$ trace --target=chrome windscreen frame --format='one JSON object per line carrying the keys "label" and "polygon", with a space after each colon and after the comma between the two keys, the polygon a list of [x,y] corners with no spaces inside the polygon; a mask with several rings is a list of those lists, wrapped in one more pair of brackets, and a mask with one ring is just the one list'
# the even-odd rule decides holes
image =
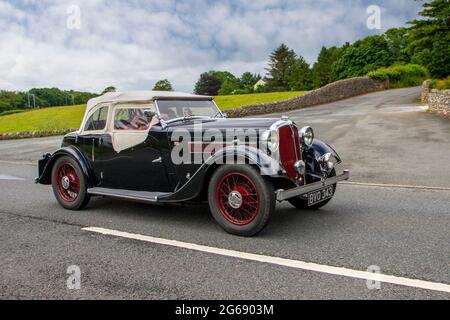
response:
{"label": "chrome windscreen frame", "polygon": [[[180,117],[172,119],[166,121],[166,120],[162,119],[158,102],[159,99],[155,99],[154,102],[157,111],[157,115],[163,129],[165,129],[170,123],[177,122],[177,121],[185,119],[187,117]],[[215,107],[217,111],[217,115],[215,118],[220,115],[220,118],[225,118],[224,114],[219,108],[215,102],[211,97],[211,100],[207,99],[201,100],[198,101],[208,101],[212,102]],[[198,116],[193,118],[199,118],[200,119],[202,118],[209,119],[213,117],[205,116]],[[191,101],[195,100],[196,99],[180,99],[183,100]],[[163,99],[166,100],[172,100],[177,101],[177,99]]]}

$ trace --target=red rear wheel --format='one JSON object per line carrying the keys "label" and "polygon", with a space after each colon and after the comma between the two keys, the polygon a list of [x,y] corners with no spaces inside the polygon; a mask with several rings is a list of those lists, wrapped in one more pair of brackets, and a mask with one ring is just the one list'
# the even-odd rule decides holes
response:
{"label": "red rear wheel", "polygon": [[53,166],[52,173],[52,186],[56,198],[61,205],[63,207],[70,210],[78,210],[86,206],[90,199],[90,197],[87,191],[86,179],[80,166],[77,161],[70,157],[66,156],[59,157]]}
{"label": "red rear wheel", "polygon": [[58,165],[57,172],[56,180],[57,186],[57,190],[59,194],[65,201],[70,202],[74,202],[78,197],[80,193],[80,180],[75,169],[71,163],[64,162]]}

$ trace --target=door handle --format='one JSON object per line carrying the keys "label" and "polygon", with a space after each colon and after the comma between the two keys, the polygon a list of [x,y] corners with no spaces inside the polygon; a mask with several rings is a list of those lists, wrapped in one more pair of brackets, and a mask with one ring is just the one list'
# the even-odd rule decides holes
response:
{"label": "door handle", "polygon": [[152,163],[161,163],[162,161],[162,157],[160,157],[152,161]]}

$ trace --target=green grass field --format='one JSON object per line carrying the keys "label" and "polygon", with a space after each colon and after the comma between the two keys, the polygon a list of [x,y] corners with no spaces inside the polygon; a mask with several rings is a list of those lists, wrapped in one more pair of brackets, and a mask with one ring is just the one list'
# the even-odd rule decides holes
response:
{"label": "green grass field", "polygon": [[[36,131],[41,131],[60,130],[78,128],[84,115],[85,105],[79,105],[77,106],[53,107],[35,110],[4,116],[0,116],[0,133],[10,133]],[[281,92],[279,93],[268,93],[241,95],[218,96],[215,100],[221,110],[266,102],[271,102],[288,99],[306,93],[304,92]]]}
{"label": "green grass field", "polygon": [[236,95],[218,96],[214,99],[217,104],[221,110],[223,110],[256,104],[259,103],[272,102],[289,99],[307,92],[275,92],[273,93],[247,94],[245,95]]}

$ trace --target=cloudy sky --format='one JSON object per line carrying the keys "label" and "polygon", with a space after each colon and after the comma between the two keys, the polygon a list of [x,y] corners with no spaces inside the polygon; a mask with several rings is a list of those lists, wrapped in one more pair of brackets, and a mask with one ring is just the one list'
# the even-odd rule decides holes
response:
{"label": "cloudy sky", "polygon": [[[238,76],[245,71],[264,74],[269,53],[283,42],[300,54],[310,63],[314,63],[321,46],[341,45],[347,41],[352,42],[366,35],[381,33],[388,28],[401,26],[416,16],[422,3],[411,0],[222,0],[182,0],[178,1],[160,0],[0,0],[0,89],[13,90],[27,90],[33,87],[54,87],[98,92],[110,84],[121,90],[133,90],[150,89],[158,79],[168,78],[177,90],[191,92],[200,73],[210,70],[229,70]],[[368,29],[367,24],[368,15],[366,11],[369,5],[378,5],[381,9],[381,30]]]}

